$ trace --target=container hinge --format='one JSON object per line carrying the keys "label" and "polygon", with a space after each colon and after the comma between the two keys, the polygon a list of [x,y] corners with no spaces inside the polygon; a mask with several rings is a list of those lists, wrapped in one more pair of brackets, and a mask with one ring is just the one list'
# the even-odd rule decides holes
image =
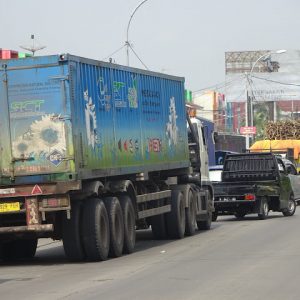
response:
{"label": "container hinge", "polygon": [[67,161],[74,160],[74,157],[70,157],[72,156],[69,157],[65,157],[61,158],[61,161]]}
{"label": "container hinge", "polygon": [[49,77],[50,80],[60,80],[62,81],[69,80],[69,75],[57,75]]}
{"label": "container hinge", "polygon": [[22,157],[22,156],[20,157],[13,157],[11,161],[13,163],[21,161],[21,162],[28,161],[33,161],[34,159],[34,157],[24,157],[26,156]]}
{"label": "container hinge", "polygon": [[59,114],[55,114],[50,117],[51,121],[62,121],[71,120],[71,116],[67,115],[63,116]]}

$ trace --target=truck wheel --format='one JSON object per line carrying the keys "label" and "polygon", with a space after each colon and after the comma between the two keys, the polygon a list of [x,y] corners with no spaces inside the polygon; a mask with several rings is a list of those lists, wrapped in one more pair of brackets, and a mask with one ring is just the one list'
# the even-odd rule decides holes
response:
{"label": "truck wheel", "polygon": [[3,242],[0,242],[0,262],[3,258]]}
{"label": "truck wheel", "polygon": [[266,198],[261,198],[260,203],[260,212],[258,214],[258,218],[261,220],[263,220],[267,218],[268,216],[269,210],[269,206],[268,202]]}
{"label": "truck wheel", "polygon": [[[211,228],[212,216],[212,212],[210,211],[208,212],[207,213],[206,220],[202,221],[201,219],[201,221],[197,221],[197,226],[199,230],[209,230]],[[211,202],[212,198],[211,194],[209,192],[208,195],[208,200],[207,202],[209,207],[209,202]]]}
{"label": "truck wheel", "polygon": [[133,252],[134,250],[136,240],[135,219],[135,213],[131,198],[127,195],[123,195],[119,197],[123,213],[124,225],[124,240],[123,253],[124,253],[128,254]]}
{"label": "truck wheel", "polygon": [[91,261],[95,261],[106,260],[108,255],[109,249],[110,240],[109,229],[109,224],[107,212],[106,208],[102,200],[98,198],[91,198],[85,200],[85,204],[83,208],[82,229],[83,245],[87,258]]}
{"label": "truck wheel", "polygon": [[119,201],[118,198],[114,197],[108,197],[104,199],[104,201],[108,214],[109,223],[110,231],[110,243],[109,256],[112,257],[118,257],[122,255],[124,242],[124,223],[122,209]]}
{"label": "truck wheel", "polygon": [[165,214],[161,214],[161,215],[152,216],[150,219],[152,232],[154,238],[158,240],[162,240],[167,238],[168,237],[167,230],[166,219]]}
{"label": "truck wheel", "polygon": [[72,201],[71,206],[71,219],[67,219],[66,215],[63,219],[62,228],[62,237],[65,254],[69,260],[74,261],[81,261],[85,259],[85,255],[83,247],[82,238],[80,233],[81,229],[81,217],[82,203],[78,201]]}
{"label": "truck wheel", "polygon": [[212,221],[216,221],[218,217],[218,211],[216,211],[212,213]]}
{"label": "truck wheel", "polygon": [[211,228],[212,216],[212,212],[208,212],[210,213],[207,213],[207,219],[204,221],[197,221],[197,226],[199,230],[209,230]]}
{"label": "truck wheel", "polygon": [[282,211],[284,212],[282,212],[284,216],[290,216],[294,215],[294,214],[296,210],[296,203],[293,197],[294,196],[291,196],[288,203],[288,208],[284,210]]}
{"label": "truck wheel", "polygon": [[182,192],[179,190],[173,190],[172,192],[171,205],[171,212],[170,212],[166,214],[167,226],[167,231],[171,238],[176,238],[180,239],[184,237],[185,229],[185,207],[184,198]]}
{"label": "truck wheel", "polygon": [[194,196],[192,190],[189,190],[188,195],[188,206],[185,210],[186,225],[185,226],[185,233],[187,236],[191,236],[194,235],[196,227],[196,204],[194,200]]}
{"label": "truck wheel", "polygon": [[2,257],[1,257],[3,261],[13,261],[25,259],[30,259],[34,257],[36,252],[37,246],[37,239],[26,239],[22,240],[15,240],[5,243],[2,244]]}

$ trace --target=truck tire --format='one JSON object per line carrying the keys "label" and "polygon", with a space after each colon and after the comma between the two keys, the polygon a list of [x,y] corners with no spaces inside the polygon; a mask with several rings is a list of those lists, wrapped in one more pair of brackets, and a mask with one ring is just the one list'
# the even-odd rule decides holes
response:
{"label": "truck tire", "polygon": [[160,240],[166,239],[168,237],[166,221],[166,217],[165,214],[161,214],[161,215],[152,216],[150,220],[151,224],[151,228],[153,236],[155,239]]}
{"label": "truck tire", "polygon": [[269,206],[268,201],[264,196],[262,199],[261,197],[260,204],[260,212],[258,214],[258,218],[261,220],[265,220],[268,216],[269,210]]}
{"label": "truck tire", "polygon": [[[211,228],[212,218],[212,212],[210,211],[206,213],[208,214],[207,215],[206,220],[202,221],[201,219],[201,221],[197,221],[197,226],[199,230],[209,230]],[[208,203],[211,202],[212,198],[212,196],[210,192],[208,194],[208,201],[207,201]]]}
{"label": "truck tire", "polygon": [[107,211],[105,206],[102,200],[98,198],[89,198],[91,199],[86,199],[83,211],[82,226],[83,247],[86,254],[88,260],[93,261],[101,261],[106,260],[108,255],[110,242],[109,223]]}
{"label": "truck tire", "polygon": [[296,210],[296,203],[292,195],[291,195],[289,200],[288,207],[288,208],[282,211],[283,215],[286,216],[293,216]]}
{"label": "truck tire", "polygon": [[123,195],[119,197],[123,213],[124,227],[124,240],[123,253],[129,254],[133,252],[135,247],[136,238],[135,221],[135,213],[131,198],[127,195]]}
{"label": "truck tire", "polygon": [[25,259],[32,259],[35,255],[37,247],[37,240],[36,238],[34,239],[15,240],[5,243],[2,244],[2,252],[1,250],[2,257],[0,257],[4,261],[15,261]]}
{"label": "truck tire", "polygon": [[216,211],[212,213],[212,221],[215,222],[217,220],[218,216],[218,211]]}
{"label": "truck tire", "polygon": [[82,203],[78,201],[73,201],[71,205],[71,218],[69,219],[65,216],[62,223],[62,236],[64,251],[67,258],[71,261],[81,261],[85,259],[85,255],[83,245],[81,234],[81,219]]}
{"label": "truck tire", "polygon": [[123,214],[121,206],[119,201],[117,197],[108,197],[104,199],[104,202],[107,210],[110,230],[110,241],[109,256],[112,257],[118,257],[122,255],[124,243],[124,225]]}
{"label": "truck tire", "polygon": [[183,194],[180,190],[173,190],[172,192],[171,203],[171,212],[170,212],[166,214],[167,226],[167,230],[170,237],[173,238],[180,239],[184,237],[185,229],[185,206]]}
{"label": "truck tire", "polygon": [[3,258],[3,242],[0,242],[0,262]]}
{"label": "truck tire", "polygon": [[185,210],[186,225],[185,226],[185,235],[190,236],[194,235],[195,234],[196,224],[196,204],[194,199],[194,195],[192,191],[193,190],[189,190],[188,195],[188,206]]}
{"label": "truck tire", "polygon": [[197,224],[198,230],[209,230],[211,228],[212,216],[212,212],[208,212],[207,215],[207,219],[204,221],[197,221]]}

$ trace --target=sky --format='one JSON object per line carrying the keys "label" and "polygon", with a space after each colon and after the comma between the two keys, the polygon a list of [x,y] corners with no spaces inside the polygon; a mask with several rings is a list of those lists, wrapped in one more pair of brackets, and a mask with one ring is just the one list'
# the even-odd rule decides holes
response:
{"label": "sky", "polygon": [[[196,0],[148,0],[138,8],[130,23],[128,39],[137,55],[143,63],[139,61],[133,52],[129,51],[129,65],[144,69],[144,64],[150,70],[185,77],[185,88],[195,91],[209,88],[225,80],[225,51],[232,51],[283,49],[300,49],[300,0],[253,0],[249,1],[233,0],[216,0],[212,1]],[[68,53],[98,60],[107,60],[110,56],[115,63],[126,65],[127,61],[125,44],[127,27],[130,17],[134,10],[142,1],[136,0],[55,0],[48,1],[38,0],[0,0],[0,48],[21,51],[20,45],[31,45],[30,35],[34,33],[37,44],[47,46],[36,55],[45,55],[61,53]]]}

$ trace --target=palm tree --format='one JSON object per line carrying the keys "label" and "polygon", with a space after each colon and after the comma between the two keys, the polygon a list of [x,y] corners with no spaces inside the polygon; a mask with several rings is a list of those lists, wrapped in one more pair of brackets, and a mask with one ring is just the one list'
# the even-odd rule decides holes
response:
{"label": "palm tree", "polygon": [[264,139],[265,135],[264,132],[266,123],[270,120],[269,113],[269,107],[267,103],[265,102],[261,102],[259,103],[255,103],[253,107],[253,124],[256,128],[256,134],[254,139],[257,140],[259,140]]}

